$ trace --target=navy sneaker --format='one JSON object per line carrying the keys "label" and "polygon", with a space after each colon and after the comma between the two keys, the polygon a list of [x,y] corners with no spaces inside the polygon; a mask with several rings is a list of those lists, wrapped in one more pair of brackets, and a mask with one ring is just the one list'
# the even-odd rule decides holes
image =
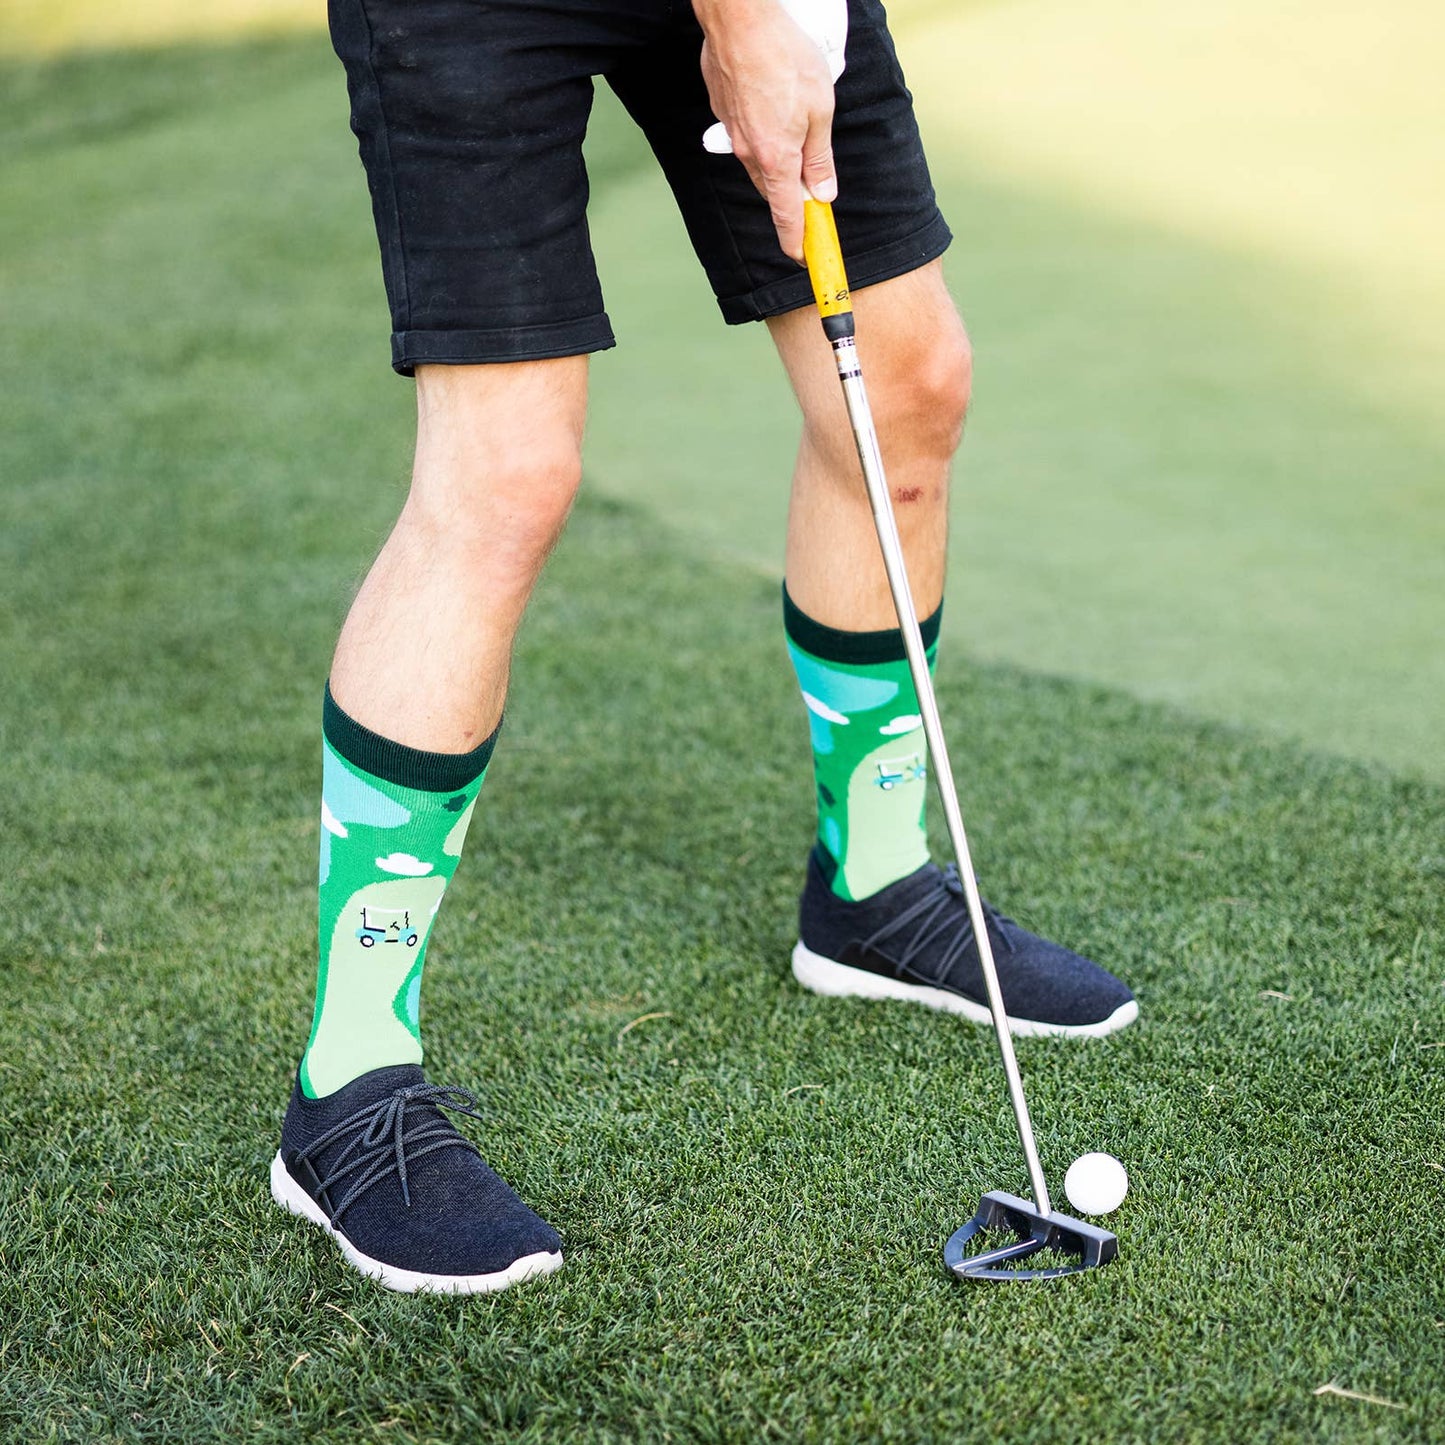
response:
{"label": "navy sneaker", "polygon": [[[852,903],[834,895],[815,851],[810,855],[807,880],[800,907],[800,939],[791,959],[794,976],[805,988],[826,995],[909,1000],[962,1015],[976,1023],[992,1023],[982,971],[960,877],[954,864],[942,869],[931,863],[864,900]],[[1035,936],[985,903],[989,935],[1011,1032],[1017,1035],[1103,1036],[1127,1025],[1137,1017],[1138,1005],[1129,989],[1101,967],[1061,946]]]}
{"label": "navy sneaker", "polygon": [[295,1085],[283,1125],[281,1147],[271,1164],[271,1192],[278,1205],[328,1230],[354,1268],[394,1290],[487,1293],[561,1268],[561,1239],[481,1159],[475,1146],[457,1131],[442,1109],[480,1118],[475,1097],[463,1089],[429,1086],[419,1065],[399,1065],[372,1070],[322,1099],[310,1099]]}

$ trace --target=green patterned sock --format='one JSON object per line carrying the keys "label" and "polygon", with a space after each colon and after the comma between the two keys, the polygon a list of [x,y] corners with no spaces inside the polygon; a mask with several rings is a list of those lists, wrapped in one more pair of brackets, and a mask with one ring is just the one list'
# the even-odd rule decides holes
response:
{"label": "green patterned sock", "polygon": [[[900,629],[852,634],[816,622],[797,608],[784,587],[783,599],[788,648],[809,714],[818,799],[818,855],[835,894],[850,901],[865,898],[916,870],[930,859],[926,833],[927,750]],[[942,605],[920,625],[931,669],[934,664]]]}
{"label": "green patterned sock", "polygon": [[475,801],[495,744],[496,732],[469,754],[430,754],[389,741],[363,727],[340,710],[327,688],[324,707],[323,782],[319,904],[319,967],[313,1027],[299,1070],[303,1093],[312,1098],[330,1094],[363,1073],[382,1066],[422,1062],[418,1005],[427,938],[444,892],[458,864]]}

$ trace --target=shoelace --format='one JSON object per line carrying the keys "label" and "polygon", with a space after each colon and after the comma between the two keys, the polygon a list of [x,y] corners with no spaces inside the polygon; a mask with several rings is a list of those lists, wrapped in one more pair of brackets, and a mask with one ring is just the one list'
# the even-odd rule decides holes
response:
{"label": "shoelace", "polygon": [[350,1115],[311,1143],[304,1155],[316,1158],[329,1144],[351,1132],[361,1130],[332,1163],[325,1177],[318,1176],[320,1190],[328,1191],[351,1176],[357,1176],[331,1215],[333,1225],[357,1198],[395,1172],[399,1176],[405,1204],[411,1206],[407,1165],[442,1149],[460,1147],[477,1154],[477,1148],[440,1114],[429,1121],[421,1120],[408,1131],[406,1117],[409,1106],[429,1105],[482,1119],[476,1096],[466,1089],[448,1086],[418,1085],[398,1090]]}
{"label": "shoelace", "polygon": [[[915,959],[942,943],[941,963],[929,981],[937,985],[945,983],[957,962],[975,942],[974,931],[966,906],[963,885],[955,863],[949,863],[939,872],[937,885],[889,921],[863,942],[862,949],[878,951],[893,962],[900,977]],[[1012,952],[1013,945],[1002,926],[1013,922],[984,900],[982,906],[985,917],[1002,943],[1004,952]],[[882,945],[917,927],[897,956],[884,952]],[[960,903],[965,903],[960,918]]]}

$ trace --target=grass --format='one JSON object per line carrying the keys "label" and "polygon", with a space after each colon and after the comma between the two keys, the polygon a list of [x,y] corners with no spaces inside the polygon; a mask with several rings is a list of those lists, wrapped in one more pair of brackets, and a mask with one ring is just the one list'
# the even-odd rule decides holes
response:
{"label": "grass", "polygon": [[[1420,388],[1444,372],[1415,343],[1380,330],[1377,311],[1359,289],[1258,251],[1125,215],[1030,178],[1001,178],[987,157],[960,144],[932,149],[941,196],[958,238],[946,266],[976,346],[975,398],[956,491],[950,598],[970,620],[969,646],[978,656],[1103,683],[1223,721],[1241,722],[1339,754],[1445,781],[1445,652],[1435,642],[1445,578],[1445,512],[1436,480],[1445,468],[1445,427]],[[599,198],[593,226],[621,348],[596,364],[591,442],[600,484],[647,507],[716,552],[777,572],[794,410],[761,335],[720,337],[665,186],[642,168]],[[1445,307],[1421,297],[1416,311],[1445,325]],[[639,261],[637,235],[658,238]],[[740,438],[731,418],[751,418]]]}
{"label": "grass", "polygon": [[[780,652],[775,583],[723,536],[662,522],[634,500],[674,456],[597,437],[588,492],[525,630],[506,737],[432,956],[424,1013],[433,1075],[479,1088],[488,1158],[565,1231],[570,1265],[555,1279],[485,1302],[386,1297],[343,1269],[326,1241],[269,1205],[263,1175],[309,1010],[319,680],[351,585],[394,510],[405,458],[407,390],[386,376],[367,211],[323,42],[307,39],[11,66],[0,94],[8,134],[0,255],[8,327],[0,354],[0,574],[7,911],[0,1041],[0,1437],[24,1440],[1156,1440],[1430,1440],[1445,1408],[1442,1079],[1445,794],[1437,785],[1326,757],[1077,680],[980,660],[956,616],[946,632],[941,692],[988,892],[1031,923],[1099,954],[1139,988],[1142,1024],[1098,1048],[1027,1043],[1022,1060],[1051,1176],[1090,1147],[1119,1153],[1133,1174],[1117,1265],[1062,1287],[967,1291],[942,1276],[936,1251],[985,1188],[1025,1186],[988,1037],[929,1014],[803,997],[785,974],[798,872],[809,835],[804,718]],[[630,142],[602,122],[593,153],[603,211],[641,195]],[[742,452],[761,484],[768,422]],[[1329,1382],[1401,1407],[1313,1393]]]}
{"label": "grass", "polygon": [[[1372,6],[1241,0],[1203,8],[1173,0],[1024,0],[972,4],[913,2],[898,8],[899,46],[915,93],[944,209],[959,236],[946,267],[977,347],[975,402],[958,488],[950,595],[968,614],[977,655],[1086,679],[1445,782],[1445,652],[1435,644],[1445,577],[1445,432],[1437,400],[1445,379],[1445,215],[1433,177],[1445,105],[1432,62],[1445,35],[1439,10],[1400,0]],[[715,547],[776,569],[785,490],[780,462],[795,422],[758,337],[721,341],[665,188],[645,169],[605,195],[593,214],[611,306],[626,348],[597,369],[599,479]],[[740,444],[730,418],[749,415],[758,445]],[[636,236],[661,238],[639,266]],[[720,488],[713,457],[732,462]]]}
{"label": "grass", "polygon": [[[976,656],[1093,682],[1445,782],[1445,653],[1435,643],[1445,576],[1445,515],[1434,479],[1445,464],[1445,434],[1434,399],[1445,376],[1445,247],[1424,138],[1436,134],[1424,12],[1396,0],[1361,19],[1343,7],[1313,13],[1303,33],[1284,2],[1198,21],[1189,7],[1160,3],[1139,26],[1052,0],[942,7],[914,0],[899,7],[901,44],[917,85],[940,194],[960,238],[947,263],[979,353],[975,406],[958,489],[951,592]],[[220,365],[237,326],[320,419],[361,388],[372,455],[397,455],[409,398],[386,372],[385,318],[366,199],[342,113],[341,76],[321,36],[296,41],[100,53],[2,64],[8,206],[0,217],[0,259],[15,340],[47,335],[47,368],[80,356],[84,369],[51,397],[73,427],[104,393],[150,396],[159,375],[182,388],[199,354]],[[621,349],[597,359],[589,450],[596,486],[651,511],[716,554],[777,575],[794,411],[760,330],[723,331],[657,169],[603,88],[592,130],[593,236]],[[1047,34],[1074,37],[1089,24],[1130,32],[1141,58],[1091,100]],[[1231,30],[1309,44],[1270,93],[1267,65],[1231,59]],[[1340,97],[1311,130],[1297,124],[1312,83]],[[113,358],[129,375],[95,377],[96,357]],[[961,86],[945,57],[976,56]]]}
{"label": "grass", "polygon": [[[990,890],[1030,920],[1106,957],[1139,986],[1145,1022],[1098,1048],[1030,1043],[1022,1052],[1045,1156],[1055,1168],[1091,1146],[1117,1151],[1134,1173],[1118,1265],[1066,1288],[964,1291],[941,1275],[937,1248],[985,1187],[1024,1187],[990,1040],[934,1015],[804,997],[786,977],[793,896],[808,831],[802,718],[779,657],[772,586],[697,557],[633,511],[592,501],[582,507],[528,626],[505,746],[431,962],[426,1009],[433,1075],[479,1085],[489,1157],[565,1231],[571,1264],[556,1280],[483,1303],[387,1298],[341,1268],[326,1241],[271,1208],[263,1174],[308,1008],[316,689],[297,659],[324,650],[361,528],[306,557],[197,581],[155,544],[138,581],[133,534],[90,556],[93,577],[127,585],[129,602],[55,638],[64,656],[19,657],[10,678],[32,726],[13,749],[11,886],[27,904],[10,944],[0,1129],[16,1152],[0,1186],[6,1416],[18,1438],[93,1439],[559,1439],[956,1439],[1006,1419],[1009,1439],[1429,1439],[1445,1365],[1439,1241],[1442,1002],[1438,974],[1445,812],[1439,792],[1249,740],[1096,689],[948,659],[943,690]],[[1400,1412],[1310,1393],[1327,1381],[1402,1403]],[[226,527],[201,501],[195,527]]]}
{"label": "grass", "polygon": [[87,50],[101,52],[170,44],[178,40],[221,39],[314,29],[325,24],[325,7],[308,0],[209,0],[201,7],[184,0],[141,0],[126,6],[108,5],[102,0],[7,0],[5,33],[0,36],[0,54],[52,56]]}

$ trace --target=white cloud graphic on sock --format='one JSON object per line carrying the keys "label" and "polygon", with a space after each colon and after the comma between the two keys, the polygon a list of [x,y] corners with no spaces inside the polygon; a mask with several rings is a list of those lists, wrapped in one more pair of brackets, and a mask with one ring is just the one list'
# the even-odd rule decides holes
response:
{"label": "white cloud graphic on sock", "polygon": [[880,734],[886,736],[895,736],[912,732],[921,726],[922,722],[921,714],[910,714],[893,718],[879,728]]}
{"label": "white cloud graphic on sock", "polygon": [[803,691],[802,696],[806,706],[810,711],[827,721],[839,725],[846,725],[851,721],[847,716],[831,708],[810,693]]}
{"label": "white cloud graphic on sock", "polygon": [[433,865],[410,854],[395,852],[386,857],[375,859],[377,869],[389,873],[409,877],[421,877],[433,872]]}

